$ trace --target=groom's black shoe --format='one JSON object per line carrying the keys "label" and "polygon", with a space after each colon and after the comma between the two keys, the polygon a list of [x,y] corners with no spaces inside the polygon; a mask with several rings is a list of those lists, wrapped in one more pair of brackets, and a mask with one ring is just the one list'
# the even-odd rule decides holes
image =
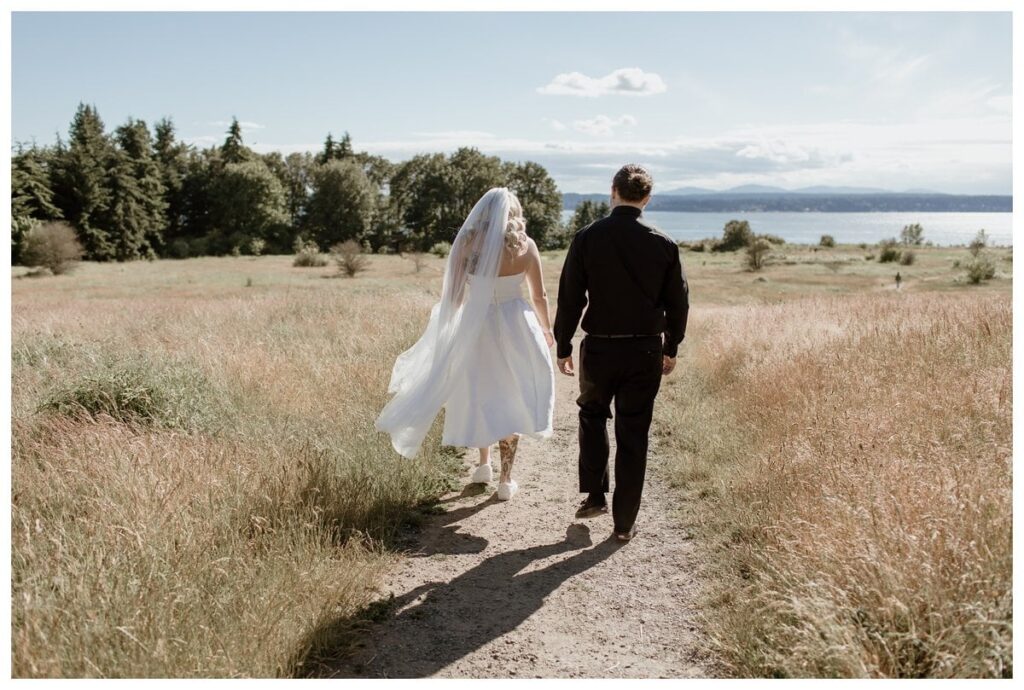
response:
{"label": "groom's black shoe", "polygon": [[597,498],[593,496],[589,496],[583,500],[575,514],[575,518],[589,518],[608,513],[608,508],[607,501],[602,498]]}

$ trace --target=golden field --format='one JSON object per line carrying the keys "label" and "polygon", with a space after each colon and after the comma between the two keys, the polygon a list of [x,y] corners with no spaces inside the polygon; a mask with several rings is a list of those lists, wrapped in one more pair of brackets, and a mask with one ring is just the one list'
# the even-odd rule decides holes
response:
{"label": "golden field", "polygon": [[[12,283],[12,661],[14,676],[303,676],[358,634],[349,621],[370,599],[397,532],[449,486],[459,461],[440,447],[437,427],[420,459],[405,462],[373,428],[395,356],[417,337],[440,287],[442,260],[429,256],[420,271],[400,256],[371,256],[369,270],[352,279],[334,277],[334,268],[292,268],[289,255],[84,265],[68,276],[29,278],[16,266]],[[1010,669],[1010,371],[1011,319],[1009,250],[992,250],[999,269],[996,279],[978,287],[956,282],[965,249],[920,249],[912,267],[866,261],[864,249],[784,247],[759,275],[741,270],[739,255],[683,252],[691,290],[691,323],[679,370],[666,381],[657,409],[657,432],[718,582],[706,607],[716,648],[737,675],[1006,675]],[[554,304],[561,253],[544,255],[550,300]],[[896,269],[907,279],[902,290],[890,289]]]}

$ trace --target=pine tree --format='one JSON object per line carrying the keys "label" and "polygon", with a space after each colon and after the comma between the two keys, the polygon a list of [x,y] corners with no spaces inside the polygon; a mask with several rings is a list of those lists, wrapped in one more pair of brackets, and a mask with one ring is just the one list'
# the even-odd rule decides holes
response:
{"label": "pine tree", "polygon": [[325,140],[323,149],[316,157],[316,162],[322,165],[335,158],[337,151],[335,142],[331,133],[329,132]]}
{"label": "pine tree", "polygon": [[227,137],[221,148],[222,157],[225,164],[246,162],[253,158],[252,152],[244,145],[241,128],[237,118],[232,118],[232,122],[229,128]]}
{"label": "pine tree", "polygon": [[113,146],[104,131],[104,126],[95,107],[80,103],[70,126],[68,144],[66,148],[58,137],[54,181],[55,203],[78,232],[89,260],[108,260],[115,256],[108,228],[103,225],[103,215],[108,206],[110,194],[106,185],[108,168],[113,154]]}
{"label": "pine tree", "polygon": [[23,144],[18,144],[12,160],[12,217],[29,217],[41,220],[55,220],[64,217],[61,211],[54,203],[54,193],[51,187],[48,156],[46,152],[33,145],[26,149]]}
{"label": "pine tree", "polygon": [[164,199],[166,206],[166,228],[164,232],[163,252],[165,255],[172,242],[182,238],[186,233],[186,201],[184,191],[185,179],[188,173],[188,161],[189,145],[176,141],[173,122],[169,117],[156,122],[154,129],[155,135],[154,152],[160,173],[160,178],[164,188]]}
{"label": "pine tree", "polygon": [[349,133],[346,131],[337,147],[337,153],[336,157],[339,159],[343,159],[353,155],[353,149]]}
{"label": "pine tree", "polygon": [[155,249],[162,241],[162,233],[166,225],[164,191],[158,164],[153,154],[151,136],[144,121],[131,119],[114,132],[118,147],[111,164],[109,183],[111,198],[108,213],[108,222],[116,248],[115,256],[119,260],[155,257]]}

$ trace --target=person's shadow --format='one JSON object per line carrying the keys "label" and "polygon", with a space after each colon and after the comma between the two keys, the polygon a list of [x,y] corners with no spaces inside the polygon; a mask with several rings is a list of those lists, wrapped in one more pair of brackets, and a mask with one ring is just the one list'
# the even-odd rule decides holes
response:
{"label": "person's shadow", "polygon": [[[568,527],[565,538],[558,542],[509,551],[492,557],[448,582],[426,583],[391,600],[389,610],[398,612],[367,632],[376,638],[376,653],[368,660],[341,664],[327,674],[331,677],[396,677],[417,678],[430,676],[495,639],[515,629],[543,605],[545,598],[564,582],[607,558],[619,548],[620,543],[611,538],[592,546],[588,527],[574,523]],[[542,568],[521,572],[535,561],[575,550],[580,552]]]}

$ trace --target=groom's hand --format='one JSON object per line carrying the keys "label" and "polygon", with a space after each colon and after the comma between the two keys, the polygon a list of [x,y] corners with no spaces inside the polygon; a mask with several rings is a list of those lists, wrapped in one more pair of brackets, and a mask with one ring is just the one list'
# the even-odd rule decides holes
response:
{"label": "groom's hand", "polygon": [[663,356],[663,360],[662,371],[663,375],[667,375],[671,373],[674,369],[676,364],[676,358],[672,358],[667,356]]}
{"label": "groom's hand", "polygon": [[561,373],[567,376],[574,376],[574,365],[572,356],[570,355],[569,357],[557,359],[557,364]]}

